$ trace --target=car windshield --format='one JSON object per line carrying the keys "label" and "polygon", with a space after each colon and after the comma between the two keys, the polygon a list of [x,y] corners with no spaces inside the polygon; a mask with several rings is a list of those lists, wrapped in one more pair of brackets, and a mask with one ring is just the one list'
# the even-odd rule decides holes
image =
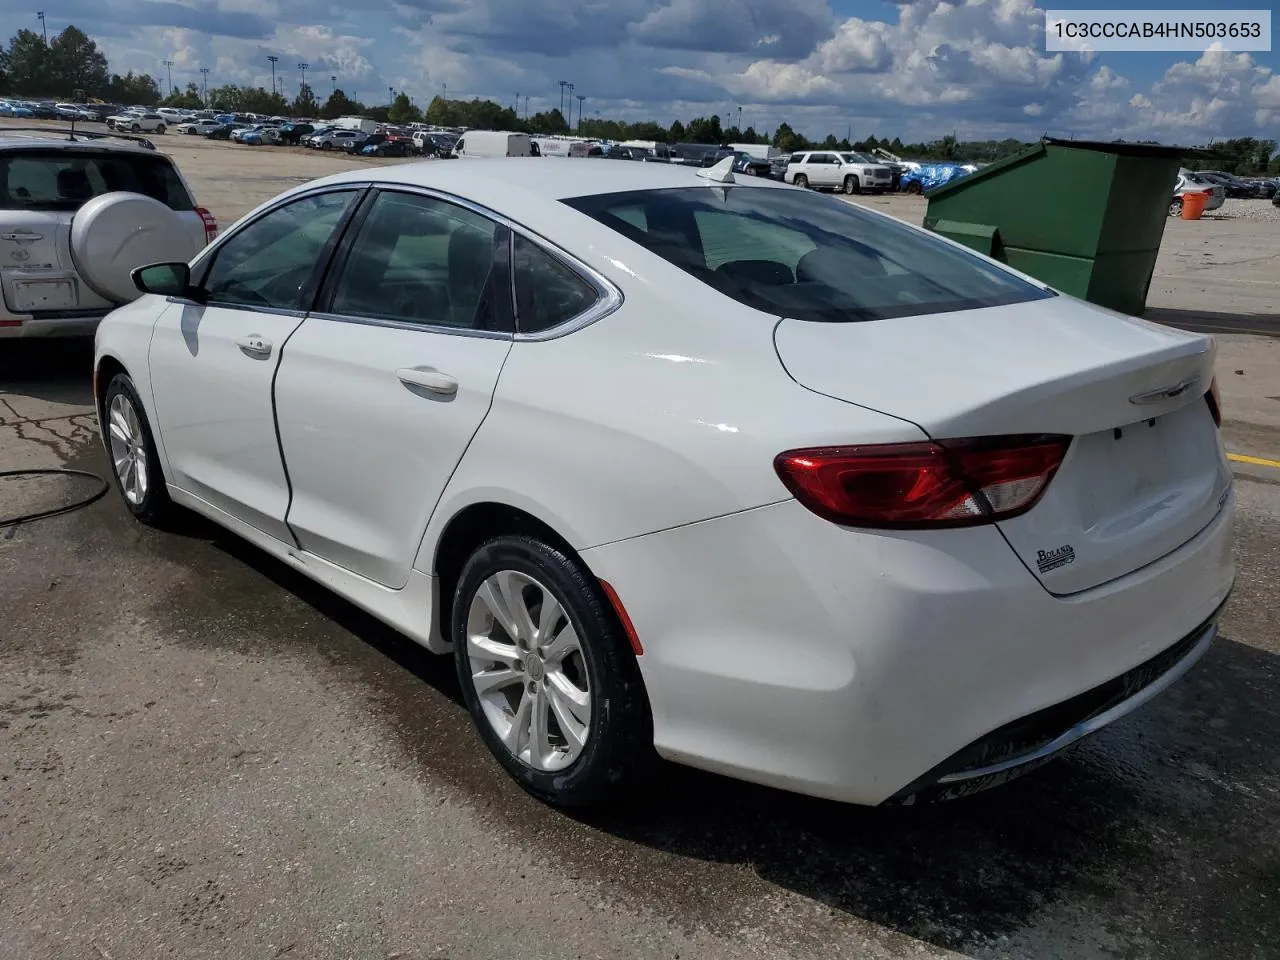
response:
{"label": "car windshield", "polygon": [[991,307],[1048,298],[1055,295],[941,239],[852,205],[806,191],[745,187],[722,189],[690,187],[586,196],[563,201],[679,267],[734,300],[772,314],[816,322],[865,321]]}
{"label": "car windshield", "polygon": [[194,203],[173,166],[166,158],[119,152],[100,152],[61,150],[10,150],[0,152],[0,210],[32,209],[51,210],[76,210],[88,200],[104,193],[122,190],[144,194],[160,201],[176,211],[192,211]]}

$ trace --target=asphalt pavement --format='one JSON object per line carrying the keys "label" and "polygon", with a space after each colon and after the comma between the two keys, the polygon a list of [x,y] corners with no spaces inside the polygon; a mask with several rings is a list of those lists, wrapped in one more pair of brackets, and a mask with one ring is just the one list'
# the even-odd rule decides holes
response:
{"label": "asphalt pavement", "polygon": [[[149,958],[756,958],[1003,957],[1263,960],[1280,956],[1280,590],[1280,470],[1262,470],[1237,480],[1239,580],[1216,648],[1165,696],[1039,771],[1000,790],[936,807],[881,812],[815,801],[672,767],[621,808],[577,818],[545,808],[516,789],[485,753],[463,709],[450,661],[438,659],[233,537],[197,520],[169,533],[133,524],[114,493],[70,515],[0,530],[0,940],[0,958],[126,960]],[[106,475],[108,467],[89,415],[86,350],[4,347],[0,365],[0,469],[68,466]],[[94,492],[90,481],[0,481],[0,514],[39,509]]]}

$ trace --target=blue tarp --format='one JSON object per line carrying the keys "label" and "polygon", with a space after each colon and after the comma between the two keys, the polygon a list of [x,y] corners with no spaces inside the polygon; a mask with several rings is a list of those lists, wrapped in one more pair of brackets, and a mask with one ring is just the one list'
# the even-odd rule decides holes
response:
{"label": "blue tarp", "polygon": [[965,165],[953,163],[922,164],[917,170],[904,170],[901,176],[901,188],[905,190],[910,182],[919,182],[923,190],[927,191],[966,174]]}

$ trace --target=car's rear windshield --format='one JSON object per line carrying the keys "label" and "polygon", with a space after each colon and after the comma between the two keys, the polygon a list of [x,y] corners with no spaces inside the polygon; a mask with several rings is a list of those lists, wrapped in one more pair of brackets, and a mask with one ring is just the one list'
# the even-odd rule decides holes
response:
{"label": "car's rear windshield", "polygon": [[147,195],[178,211],[192,211],[194,203],[171,162],[166,157],[113,151],[59,150],[11,150],[0,151],[0,210],[76,210],[88,200],[104,193],[123,190]]}
{"label": "car's rear windshield", "polygon": [[594,195],[564,200],[566,204],[608,226],[737,301],[763,311],[801,320],[824,322],[866,321],[1022,303],[1054,296],[1052,292],[1021,279],[977,256],[931,235],[861,209],[852,204],[806,191],[741,186],[726,188],[707,186]]}

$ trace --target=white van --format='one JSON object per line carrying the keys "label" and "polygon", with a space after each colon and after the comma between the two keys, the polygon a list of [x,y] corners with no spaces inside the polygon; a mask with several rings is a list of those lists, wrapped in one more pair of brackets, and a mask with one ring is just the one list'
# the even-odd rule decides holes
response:
{"label": "white van", "polygon": [[453,153],[455,157],[528,157],[533,155],[532,141],[528,134],[512,132],[481,130],[469,130],[456,142]]}
{"label": "white van", "polygon": [[535,141],[539,147],[540,155],[548,157],[586,157],[590,155],[590,151],[593,146],[598,146],[594,142],[582,140],[569,140],[557,138],[537,138]]}

